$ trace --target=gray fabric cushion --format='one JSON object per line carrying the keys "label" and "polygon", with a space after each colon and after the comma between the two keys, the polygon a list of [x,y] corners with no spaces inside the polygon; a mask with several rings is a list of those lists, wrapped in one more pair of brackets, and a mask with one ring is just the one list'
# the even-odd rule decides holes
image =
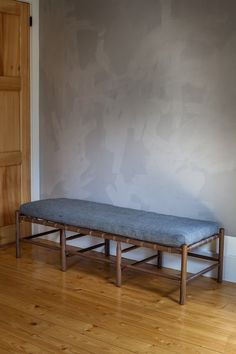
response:
{"label": "gray fabric cushion", "polygon": [[20,209],[21,213],[30,216],[79,227],[81,227],[124,236],[165,245],[178,246],[185,244],[189,245],[214,234],[218,233],[219,224],[213,222],[198,220],[161,214],[139,210],[120,207],[105,204],[73,199],[59,198],[61,199],[49,199],[27,203],[22,205]]}

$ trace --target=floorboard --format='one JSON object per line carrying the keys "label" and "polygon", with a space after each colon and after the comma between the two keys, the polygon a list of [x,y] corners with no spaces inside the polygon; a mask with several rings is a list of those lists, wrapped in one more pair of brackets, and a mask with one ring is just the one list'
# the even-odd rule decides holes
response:
{"label": "floorboard", "polygon": [[141,273],[126,271],[123,276],[123,288],[115,288],[114,281],[115,270],[113,265],[99,263],[89,260],[81,259],[64,273],[59,270],[59,260],[57,252],[26,244],[23,250],[23,257],[16,260],[14,246],[0,249],[0,353],[91,353],[101,354],[118,353],[164,353],[210,354],[215,353],[236,353],[236,284],[229,283],[219,284],[211,279],[203,277],[190,284],[188,288],[187,305],[183,306],[178,305],[178,288],[175,282]]}

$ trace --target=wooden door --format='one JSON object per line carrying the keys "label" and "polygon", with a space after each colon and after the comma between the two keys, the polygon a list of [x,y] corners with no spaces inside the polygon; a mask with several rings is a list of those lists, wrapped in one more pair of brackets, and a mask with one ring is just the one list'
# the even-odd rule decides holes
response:
{"label": "wooden door", "polygon": [[29,201],[30,197],[30,126],[29,103],[29,5],[12,0],[0,0],[0,244],[8,243],[13,241],[15,237],[15,211],[19,206],[23,202]]}

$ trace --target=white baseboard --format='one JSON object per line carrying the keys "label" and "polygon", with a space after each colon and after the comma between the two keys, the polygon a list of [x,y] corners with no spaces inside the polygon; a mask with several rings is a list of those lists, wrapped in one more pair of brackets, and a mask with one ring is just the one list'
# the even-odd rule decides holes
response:
{"label": "white baseboard", "polygon": [[232,282],[236,282],[236,237],[228,236],[226,236],[225,239],[225,246],[224,265],[224,280],[226,280]]}
{"label": "white baseboard", "polygon": [[[225,241],[224,264],[224,270],[223,279],[227,281],[234,282],[236,283],[236,237],[230,236],[225,236]],[[180,269],[180,257],[177,255],[164,253],[163,258],[163,263],[164,267],[176,269]],[[138,261],[153,254],[153,251],[148,249],[141,248],[124,255],[130,259]],[[189,259],[188,264],[188,271],[193,273],[201,270],[206,264],[206,262],[201,260],[195,259]],[[90,239],[84,238],[78,240],[74,240],[68,243],[73,246],[87,247],[92,245],[96,243],[98,239],[91,237]],[[111,245],[110,249],[111,255],[115,255],[116,249],[116,243],[111,241]],[[60,240],[56,234],[54,236],[50,236],[47,238],[58,242]],[[211,245],[209,244],[202,247],[205,253],[211,249]],[[215,276],[217,272],[213,271],[214,272],[210,272],[205,276]],[[123,247],[128,247],[125,243]],[[42,228],[41,230],[37,232],[41,232]]]}

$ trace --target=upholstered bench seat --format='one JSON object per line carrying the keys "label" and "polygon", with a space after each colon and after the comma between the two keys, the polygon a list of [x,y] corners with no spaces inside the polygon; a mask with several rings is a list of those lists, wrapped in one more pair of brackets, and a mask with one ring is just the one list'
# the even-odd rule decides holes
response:
{"label": "upholstered bench seat", "polygon": [[[186,289],[187,283],[212,270],[218,268],[217,282],[222,282],[223,275],[224,229],[214,222],[160,214],[153,212],[114,206],[106,204],[75,199],[57,198],[55,199],[47,199],[28,203],[21,205],[20,210],[16,211],[16,257],[21,258],[21,242],[26,242],[60,251],[61,270],[66,271],[68,257],[79,256],[106,262],[113,263],[115,258],[110,256],[110,240],[116,241],[116,286],[121,287],[122,271],[126,269],[136,270],[175,280],[179,283],[180,291],[179,303],[183,305],[186,301]],[[163,252],[174,253],[181,256],[181,271],[177,274],[171,274],[161,269],[163,267],[162,256]],[[150,248],[155,252],[148,257],[133,263],[122,261],[122,254],[131,252],[140,247]],[[33,235],[25,236],[21,235],[21,226],[23,222],[28,222],[52,227],[50,229]],[[213,263],[195,274],[187,274],[187,260],[188,256]],[[96,242],[85,248],[71,246],[66,242],[88,236],[94,236],[100,238],[102,242]],[[217,240],[216,253],[210,254],[202,254],[194,252],[197,247]],[[60,236],[60,246],[51,243],[35,240],[40,237],[57,232]],[[139,265],[146,263],[154,259],[158,260],[153,270]],[[104,251],[104,257],[97,257],[93,251],[102,247]],[[74,234],[65,234],[71,230]]]}
{"label": "upholstered bench seat", "polygon": [[156,243],[174,247],[178,247],[185,244],[190,245],[210,236],[218,233],[219,226],[216,222],[205,221],[188,218],[159,214],[154,212],[125,208],[106,204],[74,199],[59,198],[57,199],[47,199],[23,204],[20,209],[21,213],[27,216],[39,218],[52,221],[58,223],[110,233],[148,242]]}

